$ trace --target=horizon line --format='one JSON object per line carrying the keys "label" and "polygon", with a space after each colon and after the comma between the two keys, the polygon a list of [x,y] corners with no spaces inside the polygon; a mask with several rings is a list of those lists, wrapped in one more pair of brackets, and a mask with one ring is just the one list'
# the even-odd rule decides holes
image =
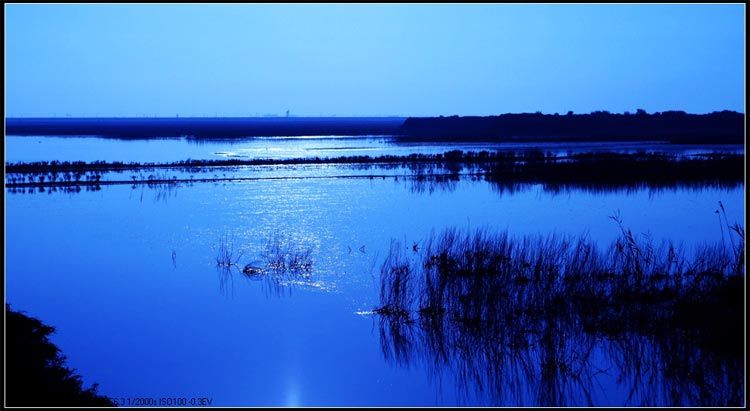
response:
{"label": "horizon line", "polygon": [[[588,112],[576,112],[572,110],[565,112],[549,112],[545,113],[541,111],[529,112],[509,112],[483,115],[475,114],[401,115],[291,115],[279,115],[269,114],[257,116],[221,115],[208,116],[198,115],[179,115],[169,116],[151,115],[129,116],[76,116],[70,115],[38,116],[4,116],[5,120],[26,119],[176,119],[181,118],[204,119],[282,119],[337,118],[341,119],[352,118],[366,118],[389,119],[459,117],[489,117],[505,115],[555,115],[564,116],[569,113],[573,115],[607,114],[614,115],[636,115],[639,110],[618,112],[604,110],[596,110]],[[668,110],[650,112],[643,110],[644,114],[681,113],[689,115],[704,115],[729,112],[745,115],[745,112],[727,109],[698,113],[672,109]]]}

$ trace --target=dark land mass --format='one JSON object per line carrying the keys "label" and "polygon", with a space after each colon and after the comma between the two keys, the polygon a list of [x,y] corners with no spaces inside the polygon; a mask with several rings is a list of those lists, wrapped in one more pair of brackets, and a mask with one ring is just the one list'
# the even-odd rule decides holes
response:
{"label": "dark land mass", "polygon": [[554,114],[526,113],[479,117],[465,116],[409,118],[389,117],[247,118],[7,118],[6,123],[6,135],[96,136],[118,138],[192,137],[202,139],[219,139],[264,136],[307,136],[322,135],[341,136],[386,135],[405,142],[429,142],[444,141],[467,142],[570,141],[663,141],[686,144],[742,144],[744,140],[744,114],[732,111],[724,111],[705,114],[690,114],[680,111],[668,111],[650,114],[640,110],[634,114],[618,114],[601,111],[585,114]]}
{"label": "dark land mass", "polygon": [[731,111],[714,112],[709,114],[690,114],[680,111],[671,111],[649,114],[639,110],[636,114],[616,114],[601,111],[588,114],[551,115],[538,113],[532,114],[508,114],[484,117],[468,117],[408,118],[401,128],[401,139],[407,141],[609,141],[631,141],[660,140],[680,144],[742,144],[744,140],[744,114]]}
{"label": "dark land mass", "polygon": [[6,333],[6,405],[16,407],[103,407],[115,405],[111,400],[97,393],[97,384],[84,390],[82,378],[64,365],[66,360],[57,346],[50,342],[48,336],[54,332],[54,328],[44,324],[39,320],[16,311],[6,305],[5,321]]}
{"label": "dark land mass", "polygon": [[352,135],[388,135],[397,134],[405,119],[394,117],[366,118],[336,117],[305,118],[301,117],[279,118],[269,118],[7,118],[6,123],[6,135],[17,135],[96,136],[129,139],[191,136],[205,139],[262,136],[279,136]]}

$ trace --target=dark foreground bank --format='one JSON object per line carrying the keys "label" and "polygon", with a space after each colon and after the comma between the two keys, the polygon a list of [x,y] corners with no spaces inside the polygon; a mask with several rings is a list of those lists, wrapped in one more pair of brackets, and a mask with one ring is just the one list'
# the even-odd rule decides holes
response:
{"label": "dark foreground bank", "polygon": [[49,336],[56,330],[37,319],[11,309],[9,305],[6,305],[6,354],[6,380],[5,405],[17,407],[94,407],[115,406],[108,398],[97,394],[97,384],[93,384],[90,388],[84,388],[82,378],[64,364],[66,359],[58,347],[49,341]]}

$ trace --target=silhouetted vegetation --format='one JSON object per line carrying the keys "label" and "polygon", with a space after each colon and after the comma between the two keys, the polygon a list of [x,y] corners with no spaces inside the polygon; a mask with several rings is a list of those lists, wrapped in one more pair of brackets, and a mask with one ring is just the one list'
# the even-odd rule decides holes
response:
{"label": "silhouetted vegetation", "polygon": [[[220,160],[187,160],[169,163],[75,162],[6,163],[6,187],[67,186],[85,184],[108,184],[114,182],[102,180],[102,173],[109,171],[173,169],[184,172],[205,172],[215,167],[229,167],[275,165],[332,164],[400,166],[407,167],[414,175],[421,176],[438,173],[456,176],[465,169],[474,172],[481,172],[488,175],[490,180],[561,183],[582,182],[605,182],[611,184],[620,184],[637,182],[686,181],[714,182],[719,181],[743,181],[744,156],[737,154],[727,154],[717,153],[687,157],[645,152],[628,154],[606,152],[557,155],[539,150],[513,151],[491,151],[468,152],[454,150],[439,154],[412,154],[405,156],[382,155],[377,157],[363,156],[349,156],[330,158],[265,159],[243,160],[238,159]],[[147,175],[131,176],[132,182],[164,183],[185,181],[162,171]],[[204,181],[234,180],[233,176],[225,179],[215,176]]]}
{"label": "silhouetted vegetation", "polygon": [[[233,159],[211,160],[196,160],[190,159],[174,162],[164,163],[112,162],[98,161],[90,162],[76,161],[72,162],[49,161],[18,163],[6,163],[6,172],[24,174],[58,173],[71,172],[73,176],[83,175],[87,172],[102,171],[109,171],[171,169],[200,172],[208,168],[219,167],[262,166],[320,164],[379,164],[408,165],[422,163],[475,163],[492,161],[495,157],[499,160],[514,159],[522,154],[491,153],[486,151],[476,153],[457,150],[435,155],[414,153],[405,156],[385,155],[376,157],[366,156],[344,156],[329,158],[312,157],[308,158],[268,159]],[[76,181],[80,180],[79,176]]]}
{"label": "silhouetted vegetation", "polygon": [[[310,178],[306,177],[249,177],[228,173],[243,165],[340,164],[360,170],[375,168],[391,170],[403,168],[410,175],[368,175],[336,176],[342,178],[391,178],[407,181],[412,192],[420,193],[454,189],[461,179],[486,180],[500,193],[513,192],[526,188],[531,184],[542,184],[545,191],[556,193],[577,190],[600,192],[647,189],[651,190],[703,188],[708,187],[733,189],[743,184],[744,156],[736,154],[716,153],[687,156],[640,152],[627,154],[606,152],[557,155],[539,150],[488,152],[466,152],[455,150],[441,154],[373,157],[361,156],[326,159],[312,158],[277,160],[227,160],[205,161],[189,160],[163,164],[58,162],[19,163],[6,165],[6,191],[12,194],[65,192],[98,191],[103,186],[125,184],[159,189],[160,194],[180,185],[191,185],[197,182],[226,182],[249,181],[267,178]],[[116,176],[106,176],[108,172],[122,173],[132,169],[133,173],[129,179]],[[220,176],[215,170],[220,167],[223,171]]]}
{"label": "silhouetted vegetation", "polygon": [[649,114],[640,109],[634,114],[621,114],[598,111],[587,114],[575,114],[571,112],[566,115],[534,113],[506,114],[484,117],[460,116],[419,118],[407,118],[401,128],[399,141],[494,141],[499,142],[520,141],[650,141],[657,140],[683,144],[711,143],[718,144],[742,144],[744,140],[744,114],[727,110],[705,114],[689,114],[682,111],[668,111]]}
{"label": "silhouetted vegetation", "polygon": [[628,401],[641,401],[643,405],[742,405],[742,385],[741,357],[743,352],[745,231],[739,224],[729,225],[721,205],[718,211],[729,240],[717,245],[701,245],[692,256],[670,242],[655,244],[651,238],[639,239],[613,215],[622,232],[619,239],[602,251],[586,237],[574,238],[554,235],[513,238],[507,232],[493,234],[485,230],[463,231],[452,229],[430,236],[420,250],[394,240],[381,269],[380,306],[374,311],[380,315],[381,341],[385,357],[403,365],[414,361],[416,356],[434,369],[451,368],[463,386],[491,394],[497,403],[519,405],[526,400],[545,406],[594,405],[588,393],[595,385],[592,379],[597,370],[590,358],[594,346],[605,348],[618,364],[619,380],[632,381],[632,389],[643,391]]}
{"label": "silhouetted vegetation", "polygon": [[234,241],[229,241],[224,238],[220,240],[216,261],[220,276],[220,290],[225,293],[226,285],[233,281],[233,269],[249,280],[263,280],[268,289],[278,295],[294,284],[309,284],[312,277],[313,262],[312,253],[312,247],[303,245],[300,241],[290,236],[274,232],[267,237],[259,258],[246,264],[240,262],[243,253],[236,255],[234,251]]}
{"label": "silhouetted vegetation", "polygon": [[5,379],[6,388],[5,393],[7,406],[20,407],[93,407],[114,406],[113,402],[106,397],[97,394],[97,384],[93,384],[90,388],[84,390],[82,378],[65,365],[66,359],[57,346],[49,341],[49,336],[56,330],[37,319],[11,309],[9,305],[6,305],[5,319],[6,367]]}
{"label": "silhouetted vegetation", "polygon": [[227,268],[227,269],[233,266],[237,266],[239,260],[242,256],[243,253],[235,254],[234,249],[234,240],[231,241],[224,236],[220,240],[219,244],[216,258],[216,262],[218,267]]}
{"label": "silhouetted vegetation", "polygon": [[[571,304],[588,315],[606,316],[602,318],[589,316],[584,319],[598,323],[624,326],[640,319],[647,321],[638,326],[659,326],[673,321],[677,312],[710,302],[725,305],[712,308],[729,310],[736,307],[737,300],[712,298],[731,291],[744,274],[744,230],[739,225],[729,226],[733,237],[731,246],[706,246],[697,250],[694,259],[686,258],[684,251],[671,243],[655,244],[649,239],[639,240],[628,230],[622,228],[622,237],[602,252],[585,238],[574,239],[552,235],[544,237],[511,238],[507,232],[495,235],[480,230],[472,233],[449,230],[427,239],[420,255],[422,261],[412,261],[404,251],[405,247],[395,240],[381,271],[381,313],[411,313],[432,314],[448,312],[453,318],[471,322],[485,322],[501,313],[512,316],[527,313],[537,313]],[[720,318],[731,319],[726,311]],[[607,307],[617,307],[610,313]]]}
{"label": "silhouetted vegetation", "polygon": [[267,270],[279,274],[289,274],[305,278],[309,278],[312,267],[312,248],[303,246],[289,236],[285,236],[278,233],[273,233],[269,238],[261,255],[266,264]]}
{"label": "silhouetted vegetation", "polygon": [[689,114],[682,111],[668,111],[649,114],[641,109],[634,114],[621,114],[598,111],[587,114],[555,114],[523,113],[481,117],[472,116],[389,118],[129,118],[10,118],[6,120],[6,134],[11,135],[36,135],[76,136],[87,135],[127,139],[189,136],[194,139],[227,139],[254,136],[371,135],[392,135],[403,141],[628,141],[663,140],[675,143],[742,143],[744,136],[744,114],[731,111],[724,111],[705,114]]}

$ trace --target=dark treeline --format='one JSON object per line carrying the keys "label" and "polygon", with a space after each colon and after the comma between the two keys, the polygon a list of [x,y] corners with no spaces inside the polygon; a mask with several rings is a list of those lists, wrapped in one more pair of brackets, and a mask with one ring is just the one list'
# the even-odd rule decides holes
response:
{"label": "dark treeline", "polygon": [[97,384],[84,390],[82,378],[65,365],[66,358],[55,345],[49,341],[49,335],[54,332],[54,328],[44,324],[39,320],[16,311],[6,305],[5,317],[6,321],[6,398],[8,407],[95,407],[114,406],[113,402],[106,397],[97,394]]}
{"label": "dark treeline", "polygon": [[689,114],[682,111],[668,111],[649,114],[642,110],[621,114],[598,111],[587,114],[562,114],[522,113],[491,116],[412,117],[348,118],[343,117],[297,118],[10,118],[6,120],[6,135],[23,135],[92,136],[124,138],[192,137],[206,140],[261,136],[324,136],[387,135],[396,137],[400,141],[539,141],[629,141],[660,140],[675,143],[688,143],[741,144],[744,140],[744,114],[727,110],[708,114]]}
{"label": "dark treeline", "polygon": [[527,141],[628,141],[661,140],[673,143],[696,144],[706,143],[723,144],[742,144],[744,140],[744,114],[731,111],[714,112],[709,114],[689,114],[682,111],[671,111],[649,114],[639,109],[635,114],[620,114],[601,111],[584,114],[557,114],[527,113],[480,117],[450,117],[408,118],[401,129],[401,141],[494,141],[501,142],[522,140]]}
{"label": "dark treeline", "polygon": [[404,118],[392,117],[369,118],[365,117],[333,117],[307,118],[303,117],[277,118],[270,118],[7,118],[6,123],[6,135],[45,135],[78,136],[84,135],[119,138],[142,138],[191,136],[209,139],[218,138],[258,136],[364,135],[388,135],[397,134]]}

